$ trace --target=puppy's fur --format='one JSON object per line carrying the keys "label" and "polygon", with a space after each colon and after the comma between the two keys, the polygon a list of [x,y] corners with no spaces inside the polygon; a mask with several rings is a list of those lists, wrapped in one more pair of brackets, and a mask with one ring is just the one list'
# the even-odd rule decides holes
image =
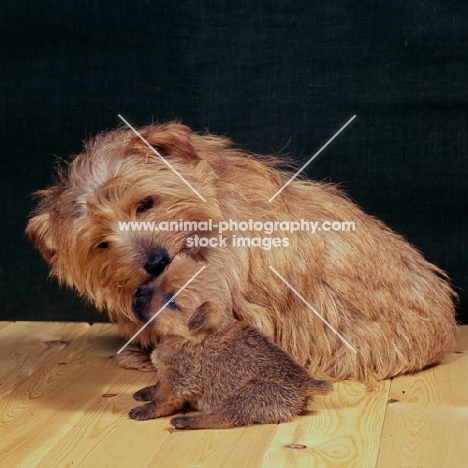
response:
{"label": "puppy's fur", "polygon": [[[279,169],[280,158],[255,156],[234,148],[229,140],[211,135],[198,135],[177,122],[140,128],[140,133],[190,185],[206,199],[206,204],[149,148],[127,128],[101,134],[87,143],[84,151],[60,172],[59,183],[39,193],[40,202],[28,225],[27,232],[59,281],[75,288],[118,324],[123,334],[133,336],[140,324],[131,312],[132,292],[141,285],[158,276],[177,254],[184,251],[198,261],[204,261],[228,281],[236,316],[269,337],[315,375],[335,379],[379,380],[407,372],[414,372],[437,362],[452,348],[456,331],[453,301],[455,297],[444,272],[424,259],[422,255],[378,220],[365,214],[334,186],[296,178],[270,204],[269,199],[290,179],[291,173]],[[181,221],[225,220],[248,221],[353,221],[356,231],[301,231],[288,235],[289,246],[264,250],[258,247],[232,247],[232,236],[246,236],[245,232],[226,232],[228,246],[223,248],[187,248],[187,238],[195,236],[218,236],[204,231],[125,231],[119,229],[119,221]],[[273,266],[306,301],[356,349],[356,354],[327,326],[268,267]],[[149,350],[158,342],[158,331],[153,326],[138,336],[136,345]],[[122,362],[129,367],[148,367],[145,355],[126,354]],[[252,238],[265,236],[264,232],[251,232]]]}
{"label": "puppy's fur", "polygon": [[165,303],[170,302],[149,326],[158,328],[160,341],[151,355],[151,359],[160,376],[156,386],[147,387],[134,394],[136,400],[149,402],[130,411],[130,417],[139,420],[151,419],[172,414],[189,404],[191,408],[200,410],[201,414],[179,416],[171,419],[170,423],[178,429],[215,428],[228,428],[253,424],[278,423],[291,420],[301,412],[313,395],[329,393],[333,388],[329,382],[311,378],[305,369],[297,364],[280,348],[247,324],[233,319],[229,298],[230,293],[227,283],[220,279],[214,287],[209,286],[213,273],[206,269],[176,297],[172,298],[197,271],[201,266],[185,258],[174,261],[160,277],[137,291],[133,306],[138,318],[148,321]]}

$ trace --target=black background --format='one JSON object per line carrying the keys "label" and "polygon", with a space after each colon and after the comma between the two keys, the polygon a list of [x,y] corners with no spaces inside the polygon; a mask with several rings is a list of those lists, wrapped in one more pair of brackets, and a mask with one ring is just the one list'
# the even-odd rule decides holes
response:
{"label": "black background", "polygon": [[460,297],[459,320],[468,321],[467,301],[468,135],[468,3],[459,1],[307,1],[133,1],[36,1],[14,0],[0,3],[1,68],[0,73],[1,208],[0,320],[106,320],[47,277],[47,267],[23,235],[27,218],[34,205],[30,193],[51,184],[56,155],[63,157],[80,152],[85,137],[121,124],[119,112],[135,126],[177,118],[194,129],[226,135],[245,148],[260,153],[283,152],[305,162],[354,114],[358,117],[308,168],[309,177],[339,183],[366,212],[377,216],[423,251],[426,257],[448,272]]}

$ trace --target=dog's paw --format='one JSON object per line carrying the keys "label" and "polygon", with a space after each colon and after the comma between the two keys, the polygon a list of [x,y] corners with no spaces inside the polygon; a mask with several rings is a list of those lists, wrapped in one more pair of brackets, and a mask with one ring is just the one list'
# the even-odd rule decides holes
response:
{"label": "dog's paw", "polygon": [[177,429],[183,429],[190,428],[191,426],[191,422],[192,418],[189,416],[179,416],[175,417],[170,420],[170,424],[176,428]]}
{"label": "dog's paw", "polygon": [[141,389],[133,394],[133,398],[137,401],[150,401],[153,399],[155,388],[154,390],[154,386],[150,386]]}
{"label": "dog's paw", "polygon": [[130,418],[135,420],[142,421],[152,419],[156,418],[155,417],[155,405],[151,403],[148,403],[148,404],[134,408],[129,412],[129,414]]}
{"label": "dog's paw", "polygon": [[134,369],[146,372],[154,372],[155,368],[151,361],[149,352],[141,350],[133,346],[129,346],[120,353],[114,356],[116,363],[121,367],[125,369]]}

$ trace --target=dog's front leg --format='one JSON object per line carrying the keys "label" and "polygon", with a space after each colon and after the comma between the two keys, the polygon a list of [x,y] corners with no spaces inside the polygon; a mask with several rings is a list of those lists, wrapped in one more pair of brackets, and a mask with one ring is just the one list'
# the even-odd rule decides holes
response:
{"label": "dog's front leg", "polygon": [[153,419],[157,418],[156,413],[156,405],[154,402],[150,402],[145,405],[133,408],[129,413],[130,418],[140,421],[146,420]]}
{"label": "dog's front leg", "polygon": [[129,414],[132,419],[139,420],[145,420],[158,418],[164,416],[170,415],[182,408],[187,400],[187,396],[181,395],[177,395],[171,383],[166,380],[161,380],[156,385],[144,388],[134,394],[134,399],[141,401],[150,401],[144,405],[132,409]]}
{"label": "dog's front leg", "polygon": [[223,429],[232,428],[241,425],[234,419],[215,411],[215,412],[203,414],[178,416],[171,419],[169,423],[177,429]]}
{"label": "dog's front leg", "polygon": [[155,385],[146,387],[141,389],[135,393],[134,392],[133,398],[137,401],[145,401],[149,402],[154,400],[156,395],[157,391],[158,384]]}
{"label": "dog's front leg", "polygon": [[145,372],[154,372],[155,368],[151,361],[150,356],[151,351],[139,348],[135,346],[129,346],[120,353],[114,356],[116,363],[121,367],[125,369],[129,369],[138,370]]}
{"label": "dog's front leg", "polygon": [[175,395],[163,402],[159,401],[152,401],[142,406],[137,407],[132,409],[129,414],[130,418],[141,421],[145,420],[154,419],[161,417],[166,416],[173,414],[184,406],[186,399]]}

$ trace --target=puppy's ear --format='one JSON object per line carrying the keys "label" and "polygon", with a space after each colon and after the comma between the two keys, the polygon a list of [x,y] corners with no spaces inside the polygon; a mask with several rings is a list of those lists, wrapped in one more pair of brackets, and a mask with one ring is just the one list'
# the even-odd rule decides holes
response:
{"label": "puppy's ear", "polygon": [[46,212],[37,215],[30,219],[26,228],[26,232],[31,242],[40,253],[46,262],[50,263],[56,251],[55,243],[51,232],[50,221],[50,214]]}
{"label": "puppy's ear", "polygon": [[[179,155],[194,160],[200,159],[196,151],[193,146],[192,141],[193,133],[190,128],[174,121],[157,126],[151,126],[141,129],[140,132],[147,142],[153,146],[163,157],[169,157]],[[144,144],[139,138],[135,137],[132,141],[133,144],[139,145]]]}
{"label": "puppy's ear", "polygon": [[222,317],[222,311],[211,302],[204,302],[192,316],[188,322],[188,326],[189,330],[194,331],[212,331],[216,329],[220,324]]}

